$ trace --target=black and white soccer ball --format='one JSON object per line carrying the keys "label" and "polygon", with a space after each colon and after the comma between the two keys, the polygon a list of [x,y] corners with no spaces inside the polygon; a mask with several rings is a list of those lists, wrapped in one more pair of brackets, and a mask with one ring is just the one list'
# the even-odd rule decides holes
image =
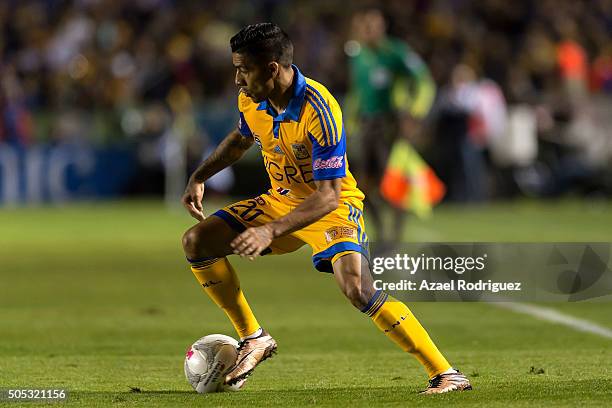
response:
{"label": "black and white soccer ball", "polygon": [[184,369],[187,380],[198,393],[207,393],[229,391],[239,391],[245,383],[246,379],[232,385],[223,384],[226,375],[235,363],[238,355],[238,343],[234,338],[220,334],[212,334],[199,339],[190,346],[187,350],[184,363]]}

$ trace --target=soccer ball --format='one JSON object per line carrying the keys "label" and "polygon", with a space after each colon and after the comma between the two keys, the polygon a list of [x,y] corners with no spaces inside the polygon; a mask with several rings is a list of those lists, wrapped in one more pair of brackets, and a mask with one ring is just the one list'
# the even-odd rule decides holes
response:
{"label": "soccer ball", "polygon": [[227,391],[239,391],[243,385],[246,379],[230,386],[224,383],[225,376],[231,367],[235,364],[238,353],[238,343],[234,338],[220,334],[213,334],[201,338],[191,345],[188,349],[185,358],[184,365],[184,369],[187,380],[198,393],[207,393]]}

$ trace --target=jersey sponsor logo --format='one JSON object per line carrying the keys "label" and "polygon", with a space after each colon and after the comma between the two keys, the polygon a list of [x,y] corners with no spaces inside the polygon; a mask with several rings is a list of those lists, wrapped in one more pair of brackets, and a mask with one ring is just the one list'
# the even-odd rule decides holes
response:
{"label": "jersey sponsor logo", "polygon": [[276,145],[273,150],[275,153],[279,154],[284,155],[284,153],[280,146],[278,145]]}
{"label": "jersey sponsor logo", "polygon": [[337,226],[327,229],[325,232],[325,236],[328,243],[338,239],[345,238],[349,238],[356,239],[357,233],[355,228],[344,226]]}
{"label": "jersey sponsor logo", "polygon": [[313,170],[333,169],[337,169],[342,167],[343,161],[343,156],[333,156],[328,159],[324,160],[320,159],[316,159],[313,164]]}
{"label": "jersey sponsor logo", "polygon": [[291,144],[291,147],[296,158],[296,159],[301,160],[306,159],[310,157],[309,151],[305,145],[300,143],[295,143],[297,144]]}
{"label": "jersey sponsor logo", "polygon": [[312,169],[310,163],[305,163],[297,166],[287,165],[282,166],[271,160],[264,154],[264,165],[271,179],[280,182],[286,182],[290,184],[295,183],[297,184],[313,182],[312,173]]}
{"label": "jersey sponsor logo", "polygon": [[290,189],[285,189],[281,187],[279,187],[275,190],[281,195],[287,195],[290,191]]}

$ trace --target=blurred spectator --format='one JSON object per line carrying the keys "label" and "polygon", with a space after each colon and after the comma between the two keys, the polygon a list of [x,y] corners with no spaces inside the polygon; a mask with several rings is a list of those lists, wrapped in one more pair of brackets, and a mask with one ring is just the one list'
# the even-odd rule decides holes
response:
{"label": "blurred spectator", "polygon": [[[597,170],[587,172],[587,178],[609,171],[612,158],[607,142],[612,117],[606,113],[612,93],[611,0],[576,1],[572,0],[423,0],[408,2],[403,0],[338,2],[326,0],[273,1],[269,0],[208,0],[200,2],[181,0],[141,0],[126,2],[112,0],[0,1],[0,142],[20,149],[50,139],[63,112],[76,110],[88,127],[78,135],[100,146],[141,140],[142,126],[151,106],[162,105],[168,122],[177,120],[177,111],[169,107],[172,91],[183,88],[192,102],[192,115],[205,130],[188,132],[190,138],[200,138],[207,133],[215,140],[225,131],[214,120],[235,114],[235,92],[228,40],[244,24],[268,20],[278,21],[292,37],[298,51],[295,59],[306,75],[326,84],[335,95],[346,95],[350,81],[346,59],[343,52],[351,22],[349,16],[366,6],[379,8],[388,18],[388,33],[399,40],[408,42],[429,67],[437,85],[450,91],[452,71],[459,63],[472,67],[480,77],[492,80],[500,89],[512,112],[515,106],[531,110],[536,123],[539,140],[538,156],[542,156],[551,142],[566,146],[566,134],[597,134],[592,140],[579,137],[569,145],[590,153],[590,144],[605,145],[597,154],[586,153],[582,161]],[[439,148],[439,153],[454,148],[452,142]]]}
{"label": "blurred spectator", "polygon": [[[231,65],[224,59],[229,56],[228,38],[243,24],[270,18],[282,21],[302,54],[296,54],[296,59],[308,74],[327,84],[336,92],[344,92],[348,87],[342,52],[345,38],[342,34],[351,22],[345,17],[365,4],[374,5],[388,15],[390,34],[409,41],[432,67],[436,81],[446,83],[452,68],[463,56],[467,56],[467,62],[501,85],[505,94],[511,85],[510,70],[520,69],[537,90],[544,90],[546,74],[558,64],[566,76],[583,80],[589,71],[600,78],[610,54],[610,24],[612,9],[608,0],[577,2],[570,0],[555,0],[502,2],[497,0],[477,1],[426,0],[408,3],[398,0],[375,2],[363,0],[342,4],[322,0],[277,2],[268,1],[210,0],[202,2],[155,0],[120,2],[112,0],[77,0],[62,2],[33,0],[21,2],[0,2],[2,64],[10,69],[3,69],[3,77],[14,71],[24,93],[23,97],[30,109],[76,105],[95,108],[116,108],[127,104],[165,98],[174,84],[183,84],[196,98],[233,94]],[[590,63],[598,60],[597,69],[590,70]]]}
{"label": "blurred spectator", "polygon": [[473,69],[466,65],[460,64],[454,68],[449,85],[442,89],[434,107],[430,120],[434,123],[433,159],[432,164],[443,182],[447,185],[447,198],[454,201],[473,202],[484,200],[486,171],[484,157],[482,151],[485,144],[486,131],[484,115],[487,111],[482,108],[483,96],[481,91],[487,89],[481,86]]}
{"label": "blurred spectator", "polygon": [[16,147],[27,147],[33,140],[33,122],[31,113],[27,108],[24,100],[25,96],[21,84],[16,76],[15,71],[12,66],[6,66],[0,69],[0,137],[0,141]]}
{"label": "blurred spectator", "polygon": [[591,89],[595,92],[604,92],[612,95],[612,39],[609,44],[605,48],[601,49],[599,54],[595,59],[593,63],[591,82]]}
{"label": "blurred spectator", "polygon": [[167,135],[171,125],[170,114],[164,106],[158,103],[148,106],[144,112],[142,119],[142,125],[132,139],[135,144],[136,157],[137,161],[137,169],[133,184],[130,188],[130,193],[149,195],[161,195],[164,191],[164,168],[163,164],[164,152],[164,139]]}

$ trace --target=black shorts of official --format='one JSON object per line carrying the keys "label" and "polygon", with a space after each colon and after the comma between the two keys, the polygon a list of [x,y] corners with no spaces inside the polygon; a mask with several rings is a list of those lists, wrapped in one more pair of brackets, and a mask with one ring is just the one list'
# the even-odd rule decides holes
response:
{"label": "black shorts of official", "polygon": [[357,174],[359,178],[366,178],[379,182],[382,178],[388,159],[391,148],[394,142],[398,138],[399,126],[397,116],[393,114],[387,113],[385,114],[379,114],[362,118],[360,124],[361,142],[360,146],[361,150],[361,160],[357,168]]}

